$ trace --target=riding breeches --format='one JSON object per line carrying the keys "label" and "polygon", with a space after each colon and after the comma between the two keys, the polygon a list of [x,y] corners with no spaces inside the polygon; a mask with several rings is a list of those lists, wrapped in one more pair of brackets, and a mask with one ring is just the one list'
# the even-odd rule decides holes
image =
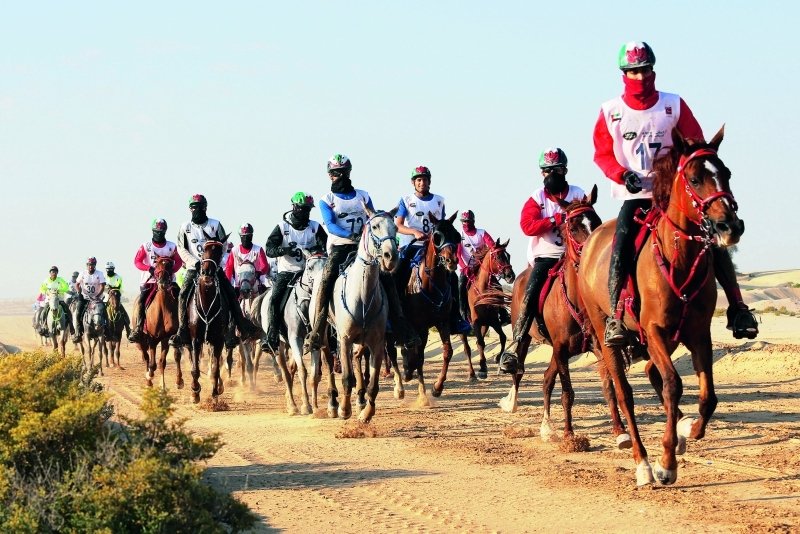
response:
{"label": "riding breeches", "polygon": [[641,225],[634,220],[635,213],[640,209],[649,209],[653,202],[649,199],[633,199],[624,201],[618,216],[613,242],[609,270],[608,283],[610,299],[610,310],[611,316],[615,316],[622,289],[634,260],[634,241]]}
{"label": "riding breeches", "polygon": [[520,312],[514,330],[514,339],[518,339],[523,335],[527,334],[535,317],[537,317],[541,292],[550,270],[558,262],[559,258],[547,257],[537,257],[534,261],[520,308]]}

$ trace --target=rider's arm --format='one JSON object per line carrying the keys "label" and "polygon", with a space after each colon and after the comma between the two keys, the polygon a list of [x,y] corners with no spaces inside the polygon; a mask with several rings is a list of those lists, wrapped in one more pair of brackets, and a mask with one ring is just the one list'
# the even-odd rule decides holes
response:
{"label": "rider's arm", "polygon": [[45,294],[47,290],[47,281],[46,281],[42,283],[40,287],[40,294]]}
{"label": "rider's arm", "polygon": [[227,257],[224,268],[225,275],[227,279],[233,283],[234,266],[234,262],[233,253],[227,255]]}
{"label": "rider's arm", "polygon": [[539,205],[533,198],[529,198],[523,207],[520,218],[520,226],[524,234],[528,236],[536,236],[541,235],[553,229],[556,225],[550,219],[542,216],[541,209]]}
{"label": "rider's arm", "polygon": [[350,238],[351,234],[350,230],[339,226],[336,221],[336,215],[330,206],[325,201],[319,201],[319,208],[321,212],[323,221],[328,233],[335,235],[339,237]]}
{"label": "rider's arm", "polygon": [[142,244],[137,251],[134,260],[134,264],[138,270],[143,271],[148,271],[150,266],[145,263],[145,259],[147,259],[147,252]]}
{"label": "rider's arm", "polygon": [[180,256],[178,252],[177,247],[171,257],[173,261],[172,272],[174,274],[178,272],[184,264],[184,262]]}
{"label": "rider's arm", "polygon": [[404,200],[402,197],[398,205],[398,211],[395,217],[395,221],[397,228],[397,232],[404,235],[410,235],[417,239],[421,239],[425,236],[424,232],[411,228],[405,224],[406,217],[409,213]]}
{"label": "rider's arm", "polygon": [[261,276],[269,273],[270,269],[263,247],[258,252],[255,264],[255,268],[258,275]]}
{"label": "rider's arm", "polygon": [[102,294],[103,296],[106,287],[106,283],[104,282],[100,284],[100,290],[95,296],[95,298],[99,298]]}
{"label": "rider's arm", "polygon": [[199,260],[189,248],[188,238],[184,226],[181,226],[178,234],[176,243],[178,252],[183,262],[187,267],[187,269],[194,269],[195,265]]}
{"label": "rider's arm", "polygon": [[484,230],[483,240],[483,244],[491,250],[495,247],[495,242],[491,235],[486,231]]}
{"label": "rider's arm", "polygon": [[61,278],[56,278],[59,282],[58,288],[58,292],[59,296],[62,296],[69,292],[69,287],[65,280]]}
{"label": "rider's arm", "polygon": [[281,225],[276,225],[276,226],[268,237],[264,249],[265,255],[271,258],[276,258],[282,256],[283,254],[281,250],[283,241],[283,235]]}
{"label": "rider's arm", "polygon": [[606,176],[610,179],[619,184],[625,183],[622,176],[626,170],[617,160],[613,148],[613,140],[607,126],[604,111],[601,109],[598,119],[595,125],[593,139],[595,148],[594,161]]}
{"label": "rider's arm", "polygon": [[696,142],[704,142],[704,137],[701,126],[700,126],[693,113],[684,100],[681,97],[680,102],[680,109],[679,118],[676,126],[681,135],[686,139],[690,139]]}
{"label": "rider's arm", "polygon": [[466,273],[468,265],[464,258],[464,248],[462,243],[459,243],[457,251],[457,254],[459,266],[462,273]]}

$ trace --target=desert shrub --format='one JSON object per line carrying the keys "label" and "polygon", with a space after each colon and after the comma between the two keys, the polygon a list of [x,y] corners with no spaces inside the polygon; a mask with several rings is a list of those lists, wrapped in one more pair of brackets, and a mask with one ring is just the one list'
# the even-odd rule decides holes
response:
{"label": "desert shrub", "polygon": [[201,481],[202,468],[198,462],[210,458],[221,446],[218,436],[195,436],[184,429],[185,421],[173,418],[173,399],[158,389],[146,390],[141,407],[142,419],[121,418],[122,424],[110,421],[112,410],[105,395],[92,376],[81,378],[80,358],[63,358],[47,354],[28,354],[0,357],[0,532],[220,532],[237,531],[251,526],[255,519],[245,506],[227,494],[221,494]]}

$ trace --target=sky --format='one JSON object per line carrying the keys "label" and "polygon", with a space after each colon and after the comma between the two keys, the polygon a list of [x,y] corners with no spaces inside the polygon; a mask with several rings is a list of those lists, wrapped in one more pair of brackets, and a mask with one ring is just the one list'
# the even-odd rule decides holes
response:
{"label": "sky", "polygon": [[520,209],[541,181],[536,159],[544,147],[560,146],[569,158],[568,181],[587,190],[599,185],[597,211],[603,219],[615,218],[621,204],[610,198],[610,182],[593,163],[592,131],[602,102],[623,92],[616,51],[627,40],[646,40],[656,52],[656,88],[683,96],[709,138],[725,123],[721,157],[732,171],[731,187],[747,227],[733,260],[741,272],[800,268],[800,241],[792,224],[800,198],[791,154],[798,153],[791,136],[780,133],[798,121],[798,6],[789,2],[707,1],[645,2],[375,1],[360,2],[297,1],[293,2],[4,2],[0,24],[0,178],[4,258],[0,264],[0,298],[34,298],[51,265],[58,265],[65,279],[91,256],[115,263],[130,292],[139,282],[132,258],[141,243],[149,239],[152,218],[166,218],[170,240],[189,217],[188,198],[195,192],[208,197],[208,213],[233,234],[244,221],[255,226],[255,242],[263,244],[298,190],[320,198],[330,185],[324,167],[332,153],[345,153],[353,160],[352,183],[370,193],[377,208],[389,209],[412,190],[409,172],[419,164],[432,170],[432,191],[445,196],[447,211],[473,209],[479,225],[509,244],[516,271],[524,269],[527,239],[519,228]]}

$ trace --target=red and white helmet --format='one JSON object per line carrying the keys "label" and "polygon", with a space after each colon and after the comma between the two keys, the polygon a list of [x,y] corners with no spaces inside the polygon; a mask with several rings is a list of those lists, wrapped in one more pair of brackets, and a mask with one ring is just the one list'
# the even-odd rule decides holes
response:
{"label": "red and white helmet", "polygon": [[240,227],[239,234],[240,236],[247,235],[253,235],[254,230],[251,224],[247,223],[245,223]]}

